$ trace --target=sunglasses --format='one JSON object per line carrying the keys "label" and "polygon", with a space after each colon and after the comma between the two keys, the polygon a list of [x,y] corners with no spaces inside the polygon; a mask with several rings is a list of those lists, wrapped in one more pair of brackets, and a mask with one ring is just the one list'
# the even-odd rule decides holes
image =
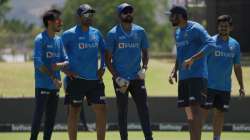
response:
{"label": "sunglasses", "polygon": [[123,15],[132,14],[133,12],[133,10],[124,10],[122,13]]}
{"label": "sunglasses", "polygon": [[89,13],[84,13],[80,15],[84,17],[86,18],[90,18],[94,16],[94,13],[93,13],[87,12]]}

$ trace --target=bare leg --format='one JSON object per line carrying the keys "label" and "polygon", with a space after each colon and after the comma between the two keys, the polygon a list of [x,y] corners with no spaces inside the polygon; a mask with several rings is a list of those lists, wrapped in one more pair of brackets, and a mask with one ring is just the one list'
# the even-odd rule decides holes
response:
{"label": "bare leg", "polygon": [[69,109],[68,120],[68,128],[69,140],[77,140],[77,124],[79,119],[80,107],[82,106],[77,106],[69,105]]}
{"label": "bare leg", "polygon": [[97,140],[105,140],[106,124],[106,105],[104,104],[93,104],[92,107],[96,115],[96,126],[97,136]]}
{"label": "bare leg", "polygon": [[[187,114],[188,118],[188,120],[190,128],[190,140],[201,140],[201,136],[202,120],[202,114],[201,109],[199,104],[194,104],[190,105],[190,108],[186,108],[185,110]],[[191,115],[189,114],[187,113],[191,113]]]}
{"label": "bare leg", "polygon": [[218,140],[220,139],[221,133],[223,129],[224,121],[224,112],[223,112],[219,110],[215,109],[213,117],[213,130],[214,140]]}

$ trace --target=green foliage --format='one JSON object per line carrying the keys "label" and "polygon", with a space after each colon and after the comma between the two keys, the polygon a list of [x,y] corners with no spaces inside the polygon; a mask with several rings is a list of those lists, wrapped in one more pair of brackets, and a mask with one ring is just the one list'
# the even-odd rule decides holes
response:
{"label": "green foliage", "polygon": [[[155,14],[156,6],[155,1],[149,0],[127,0],[125,1],[131,4],[135,7],[135,19],[134,23],[135,23],[141,26],[145,29],[148,34],[149,40],[151,44],[151,50],[156,51],[168,51],[172,49],[173,43],[171,33],[172,28],[169,28],[168,24],[160,25],[155,21]],[[116,9],[117,5],[118,5],[124,2],[124,0],[98,0],[98,2],[95,0],[78,0],[70,1],[72,0],[67,0],[64,7],[63,12],[64,26],[64,30],[68,29],[76,24],[76,10],[81,4],[86,3],[90,4],[92,6],[96,9],[96,13],[94,21],[94,26],[101,30],[104,35],[115,25],[118,23],[118,19]]]}
{"label": "green foliage", "polygon": [[5,15],[10,9],[9,0],[0,0],[0,21],[1,23],[4,19]]}
{"label": "green foliage", "polygon": [[32,24],[28,24],[24,23],[19,20],[11,19],[13,20],[6,20],[4,21],[2,26],[7,30],[10,32],[21,33],[25,33],[30,32],[33,28],[34,25]]}

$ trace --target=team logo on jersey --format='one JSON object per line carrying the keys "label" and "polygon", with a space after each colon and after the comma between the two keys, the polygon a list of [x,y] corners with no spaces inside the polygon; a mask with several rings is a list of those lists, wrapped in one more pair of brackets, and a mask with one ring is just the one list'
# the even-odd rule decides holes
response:
{"label": "team logo on jersey", "polygon": [[91,35],[90,38],[91,41],[95,41],[96,40],[96,36],[95,35]]}
{"label": "team logo on jersey", "polygon": [[229,46],[229,50],[232,51],[234,50],[234,46]]}
{"label": "team logo on jersey", "polygon": [[47,58],[52,58],[54,55],[54,53],[52,52],[47,52],[46,55]]}
{"label": "team logo on jersey", "polygon": [[54,53],[49,51],[47,52],[46,53],[46,58],[48,58],[59,57],[59,53]]}

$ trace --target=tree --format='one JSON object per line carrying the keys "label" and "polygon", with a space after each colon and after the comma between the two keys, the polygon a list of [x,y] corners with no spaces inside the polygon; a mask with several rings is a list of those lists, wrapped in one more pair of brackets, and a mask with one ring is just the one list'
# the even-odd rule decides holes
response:
{"label": "tree", "polygon": [[5,18],[5,14],[11,9],[9,4],[9,0],[0,0],[0,24]]}

